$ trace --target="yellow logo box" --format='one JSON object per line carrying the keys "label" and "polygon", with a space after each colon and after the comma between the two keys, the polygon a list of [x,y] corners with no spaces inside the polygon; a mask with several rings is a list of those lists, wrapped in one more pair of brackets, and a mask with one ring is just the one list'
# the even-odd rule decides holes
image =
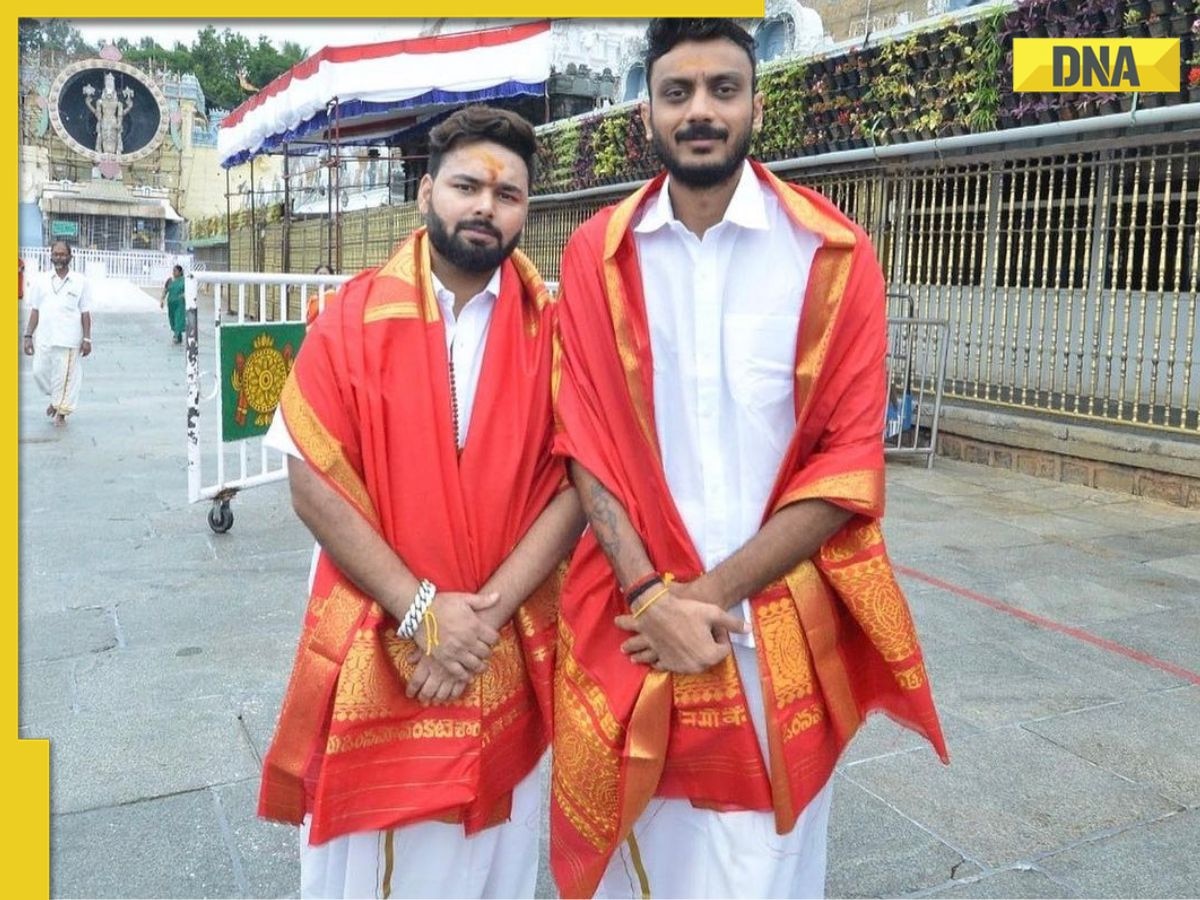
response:
{"label": "yellow logo box", "polygon": [[1180,42],[1178,38],[1019,38],[1013,40],[1013,92],[1086,92],[1111,93],[1148,92],[1178,92],[1180,88]]}

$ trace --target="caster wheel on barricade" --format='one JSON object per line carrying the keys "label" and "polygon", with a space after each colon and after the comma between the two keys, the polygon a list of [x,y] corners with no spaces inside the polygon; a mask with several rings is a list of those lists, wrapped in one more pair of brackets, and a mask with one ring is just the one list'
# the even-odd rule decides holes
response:
{"label": "caster wheel on barricade", "polygon": [[211,507],[208,513],[208,523],[211,529],[217,533],[224,533],[230,530],[233,524],[234,518],[228,499],[218,504],[216,503]]}

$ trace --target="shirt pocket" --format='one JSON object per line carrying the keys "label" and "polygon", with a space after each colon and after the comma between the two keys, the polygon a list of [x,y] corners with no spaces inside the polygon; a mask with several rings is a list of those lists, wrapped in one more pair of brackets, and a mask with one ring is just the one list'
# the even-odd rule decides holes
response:
{"label": "shirt pocket", "polygon": [[799,315],[770,315],[726,314],[724,321],[725,370],[731,396],[740,404],[753,407],[776,404],[792,398],[794,387],[794,373]]}

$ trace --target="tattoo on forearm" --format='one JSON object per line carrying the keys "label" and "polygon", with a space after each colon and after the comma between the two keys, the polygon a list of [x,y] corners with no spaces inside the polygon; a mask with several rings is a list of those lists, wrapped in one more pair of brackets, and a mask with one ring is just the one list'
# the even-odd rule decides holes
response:
{"label": "tattoo on forearm", "polygon": [[621,550],[621,544],[618,526],[618,507],[613,496],[594,478],[589,485],[590,502],[588,512],[589,519],[603,550],[615,569]]}

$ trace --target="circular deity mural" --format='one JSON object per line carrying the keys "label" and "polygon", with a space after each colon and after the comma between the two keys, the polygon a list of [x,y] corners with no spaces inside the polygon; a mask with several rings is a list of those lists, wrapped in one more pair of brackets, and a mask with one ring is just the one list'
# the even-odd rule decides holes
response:
{"label": "circular deity mural", "polygon": [[95,161],[133,161],[151,154],[162,140],[168,125],[165,113],[166,101],[160,89],[141,71],[124,62],[103,60],[87,60],[70,65],[57,76],[51,87],[50,119],[55,131],[72,150]]}

